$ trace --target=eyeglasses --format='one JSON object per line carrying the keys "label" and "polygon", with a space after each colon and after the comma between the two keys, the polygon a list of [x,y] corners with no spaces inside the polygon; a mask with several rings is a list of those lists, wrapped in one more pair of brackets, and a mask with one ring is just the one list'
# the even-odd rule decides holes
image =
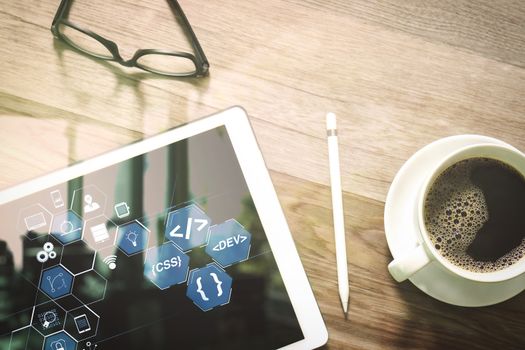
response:
{"label": "eyeglasses", "polygon": [[171,8],[178,13],[185,33],[189,38],[195,54],[183,52],[153,49],[143,49],[137,50],[131,59],[126,61],[121,57],[116,43],[71,22],[67,19],[73,0],[62,0],[55,15],[51,28],[54,37],[63,41],[74,48],[84,53],[97,58],[109,61],[113,61],[127,67],[136,67],[150,72],[167,76],[180,77],[193,77],[207,75],[209,64],[200,44],[190,24],[178,2],[174,0],[168,0]]}

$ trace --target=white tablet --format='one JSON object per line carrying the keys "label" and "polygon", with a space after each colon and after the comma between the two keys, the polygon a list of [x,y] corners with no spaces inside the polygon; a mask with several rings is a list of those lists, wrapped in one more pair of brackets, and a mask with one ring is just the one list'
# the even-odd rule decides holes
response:
{"label": "white tablet", "polygon": [[0,192],[0,349],[87,350],[142,349],[310,349],[323,345],[327,339],[327,331],[301,263],[248,119],[243,109],[237,107],[188,124]]}

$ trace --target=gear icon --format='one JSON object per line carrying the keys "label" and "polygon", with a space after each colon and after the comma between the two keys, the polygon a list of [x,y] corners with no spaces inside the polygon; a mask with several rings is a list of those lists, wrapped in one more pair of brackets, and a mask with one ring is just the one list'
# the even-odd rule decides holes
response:
{"label": "gear icon", "polygon": [[57,255],[57,254],[54,250],[54,244],[50,242],[46,242],[43,246],[43,250],[39,251],[36,255],[36,258],[38,262],[43,263],[47,262],[49,258],[50,259],[55,259]]}
{"label": "gear icon", "polygon": [[48,253],[52,252],[54,248],[54,245],[50,242],[46,242],[43,246],[44,251]]}

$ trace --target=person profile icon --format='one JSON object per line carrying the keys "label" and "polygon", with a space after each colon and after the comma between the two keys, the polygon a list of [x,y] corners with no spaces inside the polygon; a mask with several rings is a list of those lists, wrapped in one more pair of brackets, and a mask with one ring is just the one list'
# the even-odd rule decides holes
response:
{"label": "person profile icon", "polygon": [[90,213],[99,209],[101,207],[100,206],[97,202],[93,201],[93,197],[91,195],[87,194],[84,197],[84,201],[85,203],[84,208],[84,212],[86,213]]}

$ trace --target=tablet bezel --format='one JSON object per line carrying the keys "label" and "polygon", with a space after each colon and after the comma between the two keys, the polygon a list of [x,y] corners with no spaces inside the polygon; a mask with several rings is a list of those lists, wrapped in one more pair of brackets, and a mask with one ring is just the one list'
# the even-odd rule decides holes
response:
{"label": "tablet bezel", "polygon": [[324,345],[328,338],[327,330],[298,254],[268,172],[246,113],[241,107],[233,107],[226,110],[122,147],[91,159],[76,163],[66,168],[12,187],[0,192],[0,205],[4,204],[31,194],[66,182],[70,180],[93,172],[201,133],[225,125],[231,142],[258,213],[302,331],[305,339],[281,348],[288,350],[314,348]]}

